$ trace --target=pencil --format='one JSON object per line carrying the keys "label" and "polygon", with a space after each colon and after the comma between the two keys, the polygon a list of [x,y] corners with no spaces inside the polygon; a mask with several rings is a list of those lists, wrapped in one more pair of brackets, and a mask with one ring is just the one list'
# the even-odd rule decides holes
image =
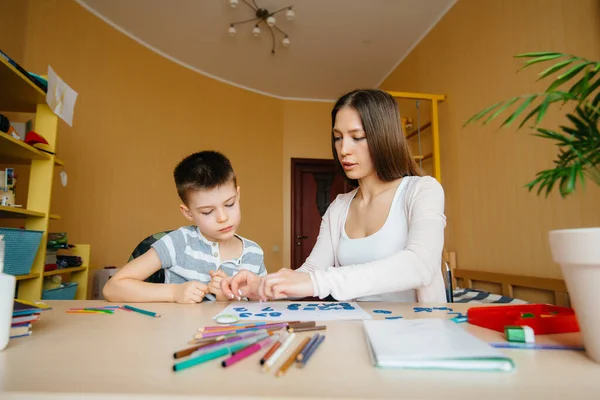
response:
{"label": "pencil", "polygon": [[228,330],[224,330],[216,331],[218,330],[213,330],[203,333],[196,334],[194,338],[205,338],[217,336],[220,336],[224,334],[240,333],[258,330],[265,329],[270,330],[274,330],[272,329],[278,330],[287,326],[286,324],[267,324],[248,328]]}
{"label": "pencil", "polygon": [[325,336],[321,335],[319,338],[309,350],[301,362],[300,361],[297,365],[298,368],[303,368],[314,353],[320,344],[325,340]]}
{"label": "pencil", "polygon": [[305,337],[300,344],[292,353],[288,358],[280,367],[276,374],[276,376],[280,376],[284,375],[288,368],[293,364],[297,357],[304,348],[308,343],[311,339],[309,337]]}
{"label": "pencil", "polygon": [[322,325],[324,326],[318,326],[302,328],[290,328],[287,330],[291,333],[292,332],[303,332],[319,330],[325,330],[326,328],[326,326]]}
{"label": "pencil", "polygon": [[123,307],[129,310],[134,311],[139,313],[157,318],[161,317],[161,314],[145,310],[141,309],[131,306],[127,305],[123,305]]}
{"label": "pencil", "polygon": [[229,329],[239,329],[257,326],[264,325],[267,323],[265,322],[256,322],[254,323],[243,323],[226,325],[210,326],[206,326],[198,329],[198,332],[202,332],[215,331]]}
{"label": "pencil", "polygon": [[300,362],[304,359],[311,348],[316,342],[319,338],[319,333],[315,333],[311,338],[307,345],[305,347],[298,355],[296,359],[296,361]]}

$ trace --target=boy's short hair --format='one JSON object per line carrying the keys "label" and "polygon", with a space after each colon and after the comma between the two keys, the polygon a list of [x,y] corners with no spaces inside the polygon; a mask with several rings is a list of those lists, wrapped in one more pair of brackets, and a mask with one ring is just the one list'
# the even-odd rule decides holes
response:
{"label": "boy's short hair", "polygon": [[179,196],[184,203],[187,203],[187,195],[190,191],[194,191],[202,189],[211,189],[232,181],[235,187],[237,187],[237,182],[235,174],[229,159],[219,152],[215,151],[202,151],[190,155],[183,159],[176,167],[174,171],[174,177],[177,190]]}

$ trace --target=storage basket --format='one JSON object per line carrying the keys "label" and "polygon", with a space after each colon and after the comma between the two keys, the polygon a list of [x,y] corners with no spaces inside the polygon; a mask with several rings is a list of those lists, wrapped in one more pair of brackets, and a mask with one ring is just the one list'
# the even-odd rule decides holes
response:
{"label": "storage basket", "polygon": [[4,262],[4,273],[12,275],[25,275],[30,273],[32,265],[39,247],[43,231],[28,230],[9,228],[0,228],[0,235],[4,236],[5,247]]}
{"label": "storage basket", "polygon": [[69,283],[64,283],[59,287],[52,289],[43,290],[42,295],[42,300],[74,300],[76,295],[77,289],[78,284],[73,282]]}

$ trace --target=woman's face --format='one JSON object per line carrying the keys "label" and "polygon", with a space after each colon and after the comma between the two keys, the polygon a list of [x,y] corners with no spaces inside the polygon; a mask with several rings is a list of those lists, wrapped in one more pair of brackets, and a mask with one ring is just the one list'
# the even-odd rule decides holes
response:
{"label": "woman's face", "polygon": [[357,111],[350,107],[344,107],[337,111],[333,132],[335,147],[338,159],[342,166],[348,178],[359,180],[376,173],[372,160],[365,133],[360,116]]}

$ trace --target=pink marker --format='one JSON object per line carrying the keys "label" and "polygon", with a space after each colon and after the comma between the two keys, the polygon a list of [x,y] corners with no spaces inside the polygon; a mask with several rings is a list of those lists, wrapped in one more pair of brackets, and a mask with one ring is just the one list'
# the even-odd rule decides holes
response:
{"label": "pink marker", "polygon": [[278,335],[273,335],[262,340],[239,351],[234,353],[233,355],[221,362],[222,367],[228,367],[245,358],[259,351],[263,348],[270,345],[273,341],[278,339]]}

